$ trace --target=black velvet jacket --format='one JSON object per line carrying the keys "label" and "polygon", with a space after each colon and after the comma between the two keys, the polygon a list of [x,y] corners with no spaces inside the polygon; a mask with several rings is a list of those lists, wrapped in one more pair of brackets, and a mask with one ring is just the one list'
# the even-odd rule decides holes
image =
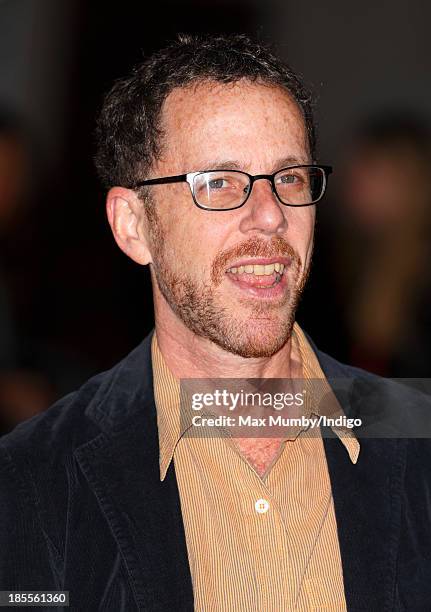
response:
{"label": "black velvet jacket", "polygon": [[[0,441],[0,590],[69,590],[71,611],[193,611],[193,593],[174,464],[170,464],[166,479],[160,483],[157,421],[153,394],[150,335],[114,368],[91,379],[78,390],[62,399],[44,413],[22,424]],[[431,440],[423,438],[380,439],[363,437],[358,432],[361,447],[358,463],[353,466],[338,437],[325,437],[324,442],[334,499],[343,569],[346,600],[349,611],[431,611]],[[313,347],[327,377],[357,377],[368,390],[379,378],[341,364]],[[386,390],[383,404],[390,405],[398,391]],[[346,397],[341,397],[342,408],[349,414]],[[402,404],[412,403],[407,395]]]}

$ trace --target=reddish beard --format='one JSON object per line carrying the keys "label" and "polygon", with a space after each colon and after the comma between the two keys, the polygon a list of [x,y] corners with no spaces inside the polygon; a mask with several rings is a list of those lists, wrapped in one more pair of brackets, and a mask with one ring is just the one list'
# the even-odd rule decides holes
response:
{"label": "reddish beard", "polygon": [[[217,255],[211,267],[210,282],[198,282],[185,272],[176,271],[170,265],[171,258],[166,255],[166,237],[159,218],[154,209],[149,216],[153,250],[153,271],[158,287],[166,302],[187,328],[197,335],[210,340],[225,350],[246,358],[268,357],[273,355],[284,346],[290,337],[295,319],[296,309],[307,279],[309,267],[301,273],[303,263],[298,253],[281,237],[274,237],[269,241],[258,237],[254,237]],[[257,303],[253,300],[240,301],[248,311],[242,319],[234,317],[227,307],[217,302],[215,291],[222,282],[229,264],[240,258],[251,257],[267,257],[288,256],[292,262],[289,266],[293,275],[291,287],[282,303],[275,304]]]}

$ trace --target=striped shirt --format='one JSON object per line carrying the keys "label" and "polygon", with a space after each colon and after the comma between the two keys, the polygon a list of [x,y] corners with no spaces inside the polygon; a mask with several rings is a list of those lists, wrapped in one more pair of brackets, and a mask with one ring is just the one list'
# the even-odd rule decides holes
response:
{"label": "striped shirt", "polygon": [[[189,437],[180,417],[180,384],[167,367],[153,334],[152,355],[160,453],[160,480],[164,480],[169,464],[173,459],[177,479],[195,602],[195,611],[257,611],[261,612],[346,610],[342,569],[333,499],[322,438],[317,427],[311,436],[301,429],[295,437],[283,440],[280,453],[262,478],[228,436],[212,437]],[[304,379],[317,379],[328,385],[315,355],[299,325],[295,322],[292,337],[299,349]],[[358,441],[351,432],[334,429],[353,464],[357,462],[360,448]],[[306,415],[312,410],[309,404],[303,409]],[[314,404],[313,413],[319,414]]]}

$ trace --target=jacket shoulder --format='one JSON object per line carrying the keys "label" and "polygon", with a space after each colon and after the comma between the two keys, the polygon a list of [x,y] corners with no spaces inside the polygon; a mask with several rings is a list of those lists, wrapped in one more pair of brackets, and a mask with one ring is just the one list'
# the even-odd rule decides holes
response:
{"label": "jacket shoulder", "polygon": [[431,379],[415,378],[386,378],[356,367],[345,364],[315,348],[316,355],[328,381],[339,399],[345,412],[350,416],[361,418],[362,424],[357,431],[359,435],[371,438],[409,440],[409,449],[417,446],[427,458],[431,458]]}
{"label": "jacket shoulder", "polygon": [[151,392],[152,378],[150,350],[152,332],[133,350],[111,368],[92,377],[76,390],[60,399],[42,413],[31,418],[20,424],[11,432],[0,439],[0,454],[12,455],[17,462],[23,457],[33,458],[39,462],[44,455],[54,460],[60,454],[70,452],[102,431],[105,427],[109,429],[134,416],[121,409],[127,404],[133,405],[133,397],[141,387],[142,396]]}

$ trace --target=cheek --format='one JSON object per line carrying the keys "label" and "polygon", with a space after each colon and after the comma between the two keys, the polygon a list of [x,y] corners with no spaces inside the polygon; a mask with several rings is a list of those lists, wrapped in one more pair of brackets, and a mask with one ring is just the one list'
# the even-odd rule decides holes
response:
{"label": "cheek", "polygon": [[293,211],[289,226],[288,237],[292,245],[300,254],[302,259],[307,256],[312,246],[313,242],[315,218],[315,211],[311,206],[310,209],[305,208],[296,210]]}
{"label": "cheek", "polygon": [[184,200],[184,194],[180,192],[172,185],[169,190],[164,190],[155,197],[153,212],[153,220],[149,222],[153,229],[152,234],[152,248],[157,259],[157,254],[163,253],[163,258],[168,260],[171,267],[178,268],[178,264],[186,259],[190,260],[191,245],[193,245],[193,224],[189,208]]}
{"label": "cheek", "polygon": [[163,224],[164,242],[163,249],[165,258],[169,259],[171,267],[186,272],[188,276],[193,276],[203,278],[209,278],[213,261],[221,247],[222,241],[221,233],[211,217],[211,213],[202,212],[197,209],[197,215],[194,211],[184,215],[178,214],[169,217]]}

